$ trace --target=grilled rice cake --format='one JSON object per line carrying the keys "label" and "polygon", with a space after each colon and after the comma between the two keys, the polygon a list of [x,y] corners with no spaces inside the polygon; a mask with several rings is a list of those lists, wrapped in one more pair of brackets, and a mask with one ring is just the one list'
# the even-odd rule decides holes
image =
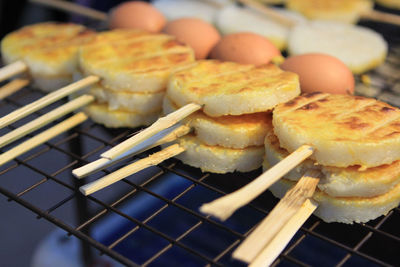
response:
{"label": "grilled rice cake", "polygon": [[[350,224],[355,222],[360,223],[364,223],[386,214],[392,209],[397,207],[400,202],[400,183],[385,194],[369,198],[357,197],[334,197],[322,192],[318,189],[314,192],[313,199],[318,203],[318,207],[314,213],[317,216],[326,222],[338,222]],[[287,191],[293,186],[295,185],[295,182],[284,179],[281,179],[273,184],[269,189],[277,198],[282,198]]]}
{"label": "grilled rice cake", "polygon": [[388,44],[379,33],[365,27],[325,21],[314,21],[307,24],[299,24],[293,28],[288,41],[288,50],[291,55],[299,55],[307,53],[324,53],[336,57],[346,64],[353,73],[358,74],[363,73],[378,66],[385,61],[388,51]]}
{"label": "grilled rice cake", "polygon": [[28,65],[30,74],[35,78],[41,79],[40,86],[46,86],[45,79],[47,78],[53,81],[58,78],[66,80],[70,83],[72,82],[72,73],[77,70],[78,66],[77,54],[79,46],[88,42],[94,37],[94,33],[83,26],[70,23],[62,23],[46,22],[27,26],[9,34],[4,37],[1,43],[1,51],[4,62],[8,64],[17,60],[22,60]]}
{"label": "grilled rice cake", "polygon": [[[400,161],[396,161],[391,164],[383,165],[363,170],[359,170],[359,166],[352,166],[344,168],[324,166],[316,164],[313,160],[308,159],[297,166],[284,176],[285,178],[294,181],[299,180],[304,173],[310,169],[317,169],[321,171],[323,175],[318,185],[319,189],[331,196],[338,197],[371,197],[381,195],[389,191],[400,182]],[[287,157],[289,153],[284,149],[279,146],[279,142],[276,136],[272,133],[268,133],[265,139],[265,160],[268,164],[267,167],[275,165],[283,159]]]}
{"label": "grilled rice cake", "polygon": [[291,10],[296,11],[302,14],[308,18],[313,19],[330,20],[343,22],[348,23],[356,23],[362,13],[370,12],[373,8],[373,2],[370,0],[286,0],[286,7]]}
{"label": "grilled rice cake", "polygon": [[184,67],[188,64],[194,62],[194,54],[191,48],[177,41],[174,37],[163,34],[151,34],[135,30],[122,29],[98,34],[90,44],[83,46],[80,50],[80,62],[83,73],[97,75],[103,78],[101,82],[102,86],[116,90],[126,90],[134,92],[159,92],[165,90],[168,77],[171,73]]}
{"label": "grilled rice cake", "polygon": [[[175,102],[179,106],[183,106],[189,103],[195,103],[204,105],[203,111],[207,116],[215,117],[229,115],[239,115],[260,112],[264,112],[270,110],[277,104],[287,102],[300,94],[299,80],[297,75],[293,73],[284,71],[272,64],[260,66],[258,67],[231,63],[231,70],[219,73],[204,71],[202,64],[197,64],[180,71],[170,77],[167,88],[167,96]],[[220,64],[226,64],[215,60],[207,62],[210,65],[216,65],[211,69],[217,69]],[[195,75],[202,72],[201,78]],[[192,81],[189,77],[194,77]]]}
{"label": "grilled rice cake", "polygon": [[85,113],[89,115],[92,120],[109,128],[131,127],[132,128],[144,125],[150,125],[158,119],[161,114],[160,110],[155,112],[147,113],[142,113],[132,112],[125,110],[120,109],[114,110],[109,109],[108,105],[104,104],[96,103],[92,103],[84,108]]}
{"label": "grilled rice cake", "polygon": [[[206,116],[203,112],[199,111],[190,115],[184,122],[194,129],[197,138],[206,144],[212,146],[218,145],[219,146],[231,148],[244,148],[250,146],[263,146],[264,138],[268,131],[272,131],[272,114],[267,112],[241,115],[237,116],[230,116],[212,117]],[[165,96],[163,103],[163,110],[164,114],[171,113],[179,108],[172,100]]]}
{"label": "grilled rice cake", "polygon": [[178,139],[173,143],[177,143],[185,149],[185,151],[177,156],[176,157],[186,164],[195,167],[200,168],[203,172],[224,173],[237,171],[242,172],[246,172],[254,170],[261,166],[264,153],[264,146],[255,146],[239,149],[226,148],[218,146],[209,146],[203,143],[193,135],[189,134]]}
{"label": "grilled rice cake", "polygon": [[400,110],[385,103],[371,98],[347,95],[333,95],[318,93],[310,93],[298,97],[291,101],[277,106],[273,112],[273,120],[274,132],[278,138],[281,146],[291,152],[304,144],[313,146],[316,150],[311,157],[320,164],[330,166],[345,167],[359,164],[363,169],[391,163],[400,159]]}
{"label": "grilled rice cake", "polygon": [[107,89],[98,84],[91,86],[90,90],[90,94],[94,95],[99,103],[107,103],[110,110],[114,110],[121,109],[132,112],[142,113],[142,114],[155,112],[160,110],[164,96],[164,91],[151,93],[143,92],[132,92],[125,90],[120,90],[116,91],[109,89]]}

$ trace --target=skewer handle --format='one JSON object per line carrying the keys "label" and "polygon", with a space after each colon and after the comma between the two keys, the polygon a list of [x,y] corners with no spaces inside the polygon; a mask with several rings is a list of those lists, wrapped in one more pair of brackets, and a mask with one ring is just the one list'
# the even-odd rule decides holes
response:
{"label": "skewer handle", "polygon": [[74,13],[88,17],[94,19],[102,21],[108,21],[108,14],[94,9],[83,6],[69,2],[60,0],[30,0],[30,2],[44,5],[52,7],[60,10]]}
{"label": "skewer handle", "polygon": [[12,160],[35,147],[36,147],[42,144],[60,134],[72,128],[81,123],[87,119],[87,117],[84,113],[80,112],[73,116],[58,124],[47,130],[16,146],[10,150],[0,155],[0,166]]}
{"label": "skewer handle", "polygon": [[79,108],[88,104],[93,101],[94,101],[94,97],[89,95],[83,95],[59,107],[48,113],[43,115],[36,119],[8,133],[0,137],[0,148],[38,129],[59,118]]}
{"label": "skewer handle", "polygon": [[200,109],[201,105],[190,103],[171,113],[164,117],[160,118],[150,126],[132,137],[124,141],[118,145],[107,151],[101,154],[101,157],[110,159],[114,159],[149,138],[155,135],[163,130],[168,128],[174,125],[186,117]]}
{"label": "skewer handle", "polygon": [[0,100],[2,100],[7,97],[23,88],[29,84],[29,80],[25,79],[15,79],[0,88]]}
{"label": "skewer handle", "polygon": [[133,149],[120,156],[113,160],[111,160],[104,158],[99,159],[74,170],[72,172],[75,177],[79,179],[83,178],[91,174],[101,170],[119,162],[127,158],[143,152],[150,149],[165,143],[171,142],[182,136],[186,134],[190,131],[190,127],[185,125],[181,125],[165,136],[156,142],[152,144],[146,146],[142,149],[138,150],[137,149]]}
{"label": "skewer handle", "polygon": [[284,16],[275,10],[266,6],[266,5],[260,3],[253,0],[239,0],[237,1],[252,8],[257,10],[261,13],[272,19],[277,22],[288,27],[292,27],[296,25],[295,21]]}
{"label": "skewer handle", "polygon": [[26,71],[28,68],[28,67],[24,62],[20,61],[16,61],[16,62],[10,64],[0,69],[0,82],[5,80],[11,77]]}
{"label": "skewer handle", "polygon": [[307,199],[300,209],[284,226],[281,230],[267,246],[263,250],[254,260],[248,267],[261,267],[270,266],[283,250],[287,245],[296,233],[305,222],[312,214],[318,206],[317,202]]}
{"label": "skewer handle", "polygon": [[230,194],[208,203],[201,206],[200,211],[204,213],[213,215],[221,220],[225,220],[231,216],[236,210],[250,202],[263,192],[269,187],[292,169],[312,154],[314,150],[311,146],[303,145],[284,159],[254,180],[240,189]]}
{"label": "skewer handle", "polygon": [[245,262],[250,263],[276,235],[292,217],[293,215],[297,213],[306,200],[312,196],[319,181],[320,172],[316,170],[310,170],[302,177],[292,189],[291,188],[269,214],[233,253],[233,257],[241,260]]}
{"label": "skewer handle", "polygon": [[116,182],[121,180],[126,177],[142,170],[148,167],[156,165],[167,159],[179,154],[183,152],[185,149],[176,144],[174,144],[162,150],[151,155],[146,158],[139,160],[116,171],[97,180],[93,182],[80,187],[80,191],[86,196],[98,191]]}
{"label": "skewer handle", "polygon": [[400,16],[398,15],[391,14],[384,12],[373,10],[370,11],[361,15],[361,18],[364,19],[391,24],[395,25],[400,26]]}
{"label": "skewer handle", "polygon": [[60,89],[45,96],[34,102],[12,112],[5,116],[0,119],[0,129],[3,128],[12,123],[27,116],[32,113],[46,106],[55,102],[64,97],[84,88],[85,87],[90,85],[99,81],[99,77],[95,76],[89,76],[87,77],[67,86]]}

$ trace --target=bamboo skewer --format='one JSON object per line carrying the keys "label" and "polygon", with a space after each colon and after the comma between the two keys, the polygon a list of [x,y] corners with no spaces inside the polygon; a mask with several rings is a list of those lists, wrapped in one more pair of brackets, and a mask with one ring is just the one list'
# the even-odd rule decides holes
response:
{"label": "bamboo skewer", "polygon": [[203,204],[200,208],[201,212],[212,215],[223,221],[230,217],[237,209],[247,204],[259,195],[264,192],[267,188],[278,180],[301,162],[310,156],[314,150],[311,146],[303,145],[284,159],[254,180],[240,189],[232,193],[206,204]]}
{"label": "bamboo skewer", "polygon": [[29,84],[29,80],[25,79],[15,79],[0,88],[0,100],[2,100],[7,97],[18,91],[23,88]]}
{"label": "bamboo skewer", "polygon": [[149,138],[155,135],[161,131],[170,127],[174,125],[183,119],[201,108],[202,106],[194,103],[190,103],[167,115],[167,116],[160,118],[149,127],[137,134],[109,150],[101,154],[101,157],[106,158],[111,160],[116,158],[127,151]]}
{"label": "bamboo skewer", "polygon": [[154,143],[137,149],[135,147],[131,150],[130,150],[118,157],[113,160],[110,160],[105,158],[101,158],[88,164],[81,167],[73,170],[72,172],[75,177],[79,179],[83,178],[91,174],[101,170],[127,158],[143,152],[150,149],[163,144],[171,142],[182,136],[187,134],[191,128],[185,125],[181,125],[181,126],[173,128],[173,131],[171,131],[165,136],[160,139]]}
{"label": "bamboo skewer", "polygon": [[57,9],[74,13],[88,17],[94,19],[102,21],[107,21],[108,19],[108,14],[97,10],[80,5],[65,1],[57,0],[30,0],[30,2],[44,5],[52,7]]}
{"label": "bamboo skewer", "polygon": [[290,241],[296,233],[305,222],[312,214],[318,206],[317,203],[309,199],[307,199],[301,207],[299,211],[285,224],[281,230],[253,261],[250,263],[249,267],[262,267],[271,265],[274,261],[279,255]]}
{"label": "bamboo skewer", "polygon": [[164,149],[159,152],[153,154],[146,158],[137,161],[118,170],[95,181],[91,183],[87,184],[83,186],[79,189],[85,196],[89,195],[114,183],[121,180],[126,177],[142,170],[148,167],[156,165],[167,159],[175,156],[183,152],[184,148],[180,147],[177,143]]}
{"label": "bamboo skewer", "polygon": [[5,80],[11,77],[26,71],[28,68],[26,64],[24,62],[20,61],[16,61],[16,62],[10,64],[0,69],[0,82]]}
{"label": "bamboo skewer", "polygon": [[290,28],[294,26],[295,26],[296,22],[293,20],[281,14],[275,10],[266,6],[261,3],[257,2],[253,0],[239,0],[237,1],[252,8],[258,11],[264,15],[281,24]]}
{"label": "bamboo skewer", "polygon": [[60,134],[72,128],[81,123],[87,119],[87,117],[84,113],[80,112],[73,116],[60,123],[45,131],[22,143],[8,151],[0,155],[0,166],[12,160],[35,147],[42,144]]}
{"label": "bamboo skewer", "polygon": [[371,11],[361,14],[361,18],[364,19],[371,20],[379,22],[387,23],[400,26],[400,16],[398,15],[387,13],[375,10],[371,10]]}
{"label": "bamboo skewer", "polygon": [[12,112],[5,116],[0,119],[0,129],[38,110],[64,97],[84,88],[85,87],[94,83],[98,82],[100,78],[96,76],[89,76],[69,85],[62,88],[43,97],[36,101]]}
{"label": "bamboo skewer", "polygon": [[320,172],[316,170],[309,170],[297,183],[292,189],[288,191],[285,195],[270,213],[244,241],[233,253],[233,257],[248,263],[254,260],[255,258],[262,250],[276,235],[290,219],[292,217],[297,213],[305,201],[312,196],[319,181]]}
{"label": "bamboo skewer", "polygon": [[94,101],[94,97],[89,95],[84,95],[75,99],[70,102],[63,105],[44,115],[6,134],[0,137],[0,148],[36,130],[57,119],[79,108],[88,104],[93,101]]}

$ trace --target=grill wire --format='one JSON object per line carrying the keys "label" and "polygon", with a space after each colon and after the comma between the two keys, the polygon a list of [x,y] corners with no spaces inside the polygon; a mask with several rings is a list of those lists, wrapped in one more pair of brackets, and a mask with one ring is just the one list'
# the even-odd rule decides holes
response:
{"label": "grill wire", "polygon": [[[91,261],[93,248],[127,266],[169,265],[212,266],[239,266],[243,264],[231,259],[231,254],[236,247],[276,204],[276,200],[268,191],[232,216],[227,222],[222,222],[201,214],[198,210],[200,205],[241,187],[260,174],[260,170],[244,174],[238,173],[223,175],[202,173],[197,169],[186,166],[173,159],[129,177],[91,196],[83,197],[78,190],[79,186],[111,172],[126,163],[146,156],[159,149],[151,150],[87,178],[83,181],[78,181],[70,176],[71,170],[95,159],[105,150],[127,138],[133,131],[127,129],[109,130],[88,120],[80,126],[48,142],[0,168],[0,193],[35,213],[38,219],[44,219],[83,241],[83,253],[87,262]],[[365,224],[348,225],[335,223],[326,224],[313,215],[303,226],[272,266],[288,266],[332,265],[341,266],[393,266],[398,264],[398,254],[400,246],[400,208],[395,208],[386,215]],[[369,74],[371,81],[369,85],[359,83],[356,90],[357,94],[378,98],[400,107],[400,47],[391,46],[389,56],[385,64]],[[0,103],[1,116],[44,95],[30,88],[25,88]],[[56,188],[64,193],[40,202],[33,201],[31,195],[46,194]],[[30,116],[26,121],[43,114],[66,101],[62,100]],[[72,208],[77,211],[76,221],[65,215],[65,210]],[[43,158],[55,158],[57,163],[43,168]],[[3,134],[21,125],[24,121],[13,124],[0,131]],[[392,44],[399,41],[391,39]]]}

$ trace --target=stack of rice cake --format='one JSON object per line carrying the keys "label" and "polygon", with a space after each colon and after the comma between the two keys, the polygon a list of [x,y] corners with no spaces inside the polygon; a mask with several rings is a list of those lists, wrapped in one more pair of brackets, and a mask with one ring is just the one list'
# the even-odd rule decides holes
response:
{"label": "stack of rice cake", "polygon": [[98,75],[102,80],[90,88],[90,92],[96,96],[97,102],[88,106],[85,110],[93,120],[108,127],[134,127],[151,124],[160,116],[162,108],[162,100],[164,96],[169,75],[173,72],[185,67],[194,61],[194,54],[191,48],[177,41],[175,37],[163,34],[151,34],[146,32],[134,30],[115,30],[98,34],[89,44],[82,47],[79,54],[81,70],[84,75]]}
{"label": "stack of rice cake", "polygon": [[200,168],[204,171],[223,173],[238,171],[243,172],[251,171],[260,167],[264,153],[263,141],[265,136],[270,112],[275,105],[291,100],[300,93],[298,78],[296,74],[283,71],[274,65],[266,65],[258,67],[251,65],[245,65],[229,62],[222,62],[211,60],[199,61],[190,68],[178,72],[171,76],[168,84],[166,96],[164,100],[164,112],[169,113],[189,103],[195,103],[203,105],[203,110],[189,116],[186,122],[194,129],[194,133],[180,138],[177,142],[185,148],[185,152],[177,156],[186,164]]}
{"label": "stack of rice cake", "polygon": [[265,140],[266,155],[264,164],[265,168],[274,165],[302,144],[312,145],[316,149],[311,159],[307,160],[289,173],[284,178],[273,185],[270,189],[275,196],[280,197],[298,180],[305,171],[311,168],[321,170],[323,176],[313,197],[319,204],[315,214],[327,222],[341,222],[345,223],[364,222],[374,219],[398,206],[400,201],[400,110],[382,102],[369,98],[345,95],[332,95],[316,93],[301,96],[285,104],[276,107],[273,114],[273,129],[275,134],[268,134]]}
{"label": "stack of rice cake", "polygon": [[73,73],[78,70],[78,58],[77,56],[80,45],[87,43],[95,36],[95,33],[80,25],[69,23],[63,23],[47,22],[27,26],[9,34],[4,37],[1,43],[1,51],[3,60],[6,65],[16,61],[21,60],[28,66],[28,70],[33,82],[33,86],[47,92],[56,90],[73,82]]}

